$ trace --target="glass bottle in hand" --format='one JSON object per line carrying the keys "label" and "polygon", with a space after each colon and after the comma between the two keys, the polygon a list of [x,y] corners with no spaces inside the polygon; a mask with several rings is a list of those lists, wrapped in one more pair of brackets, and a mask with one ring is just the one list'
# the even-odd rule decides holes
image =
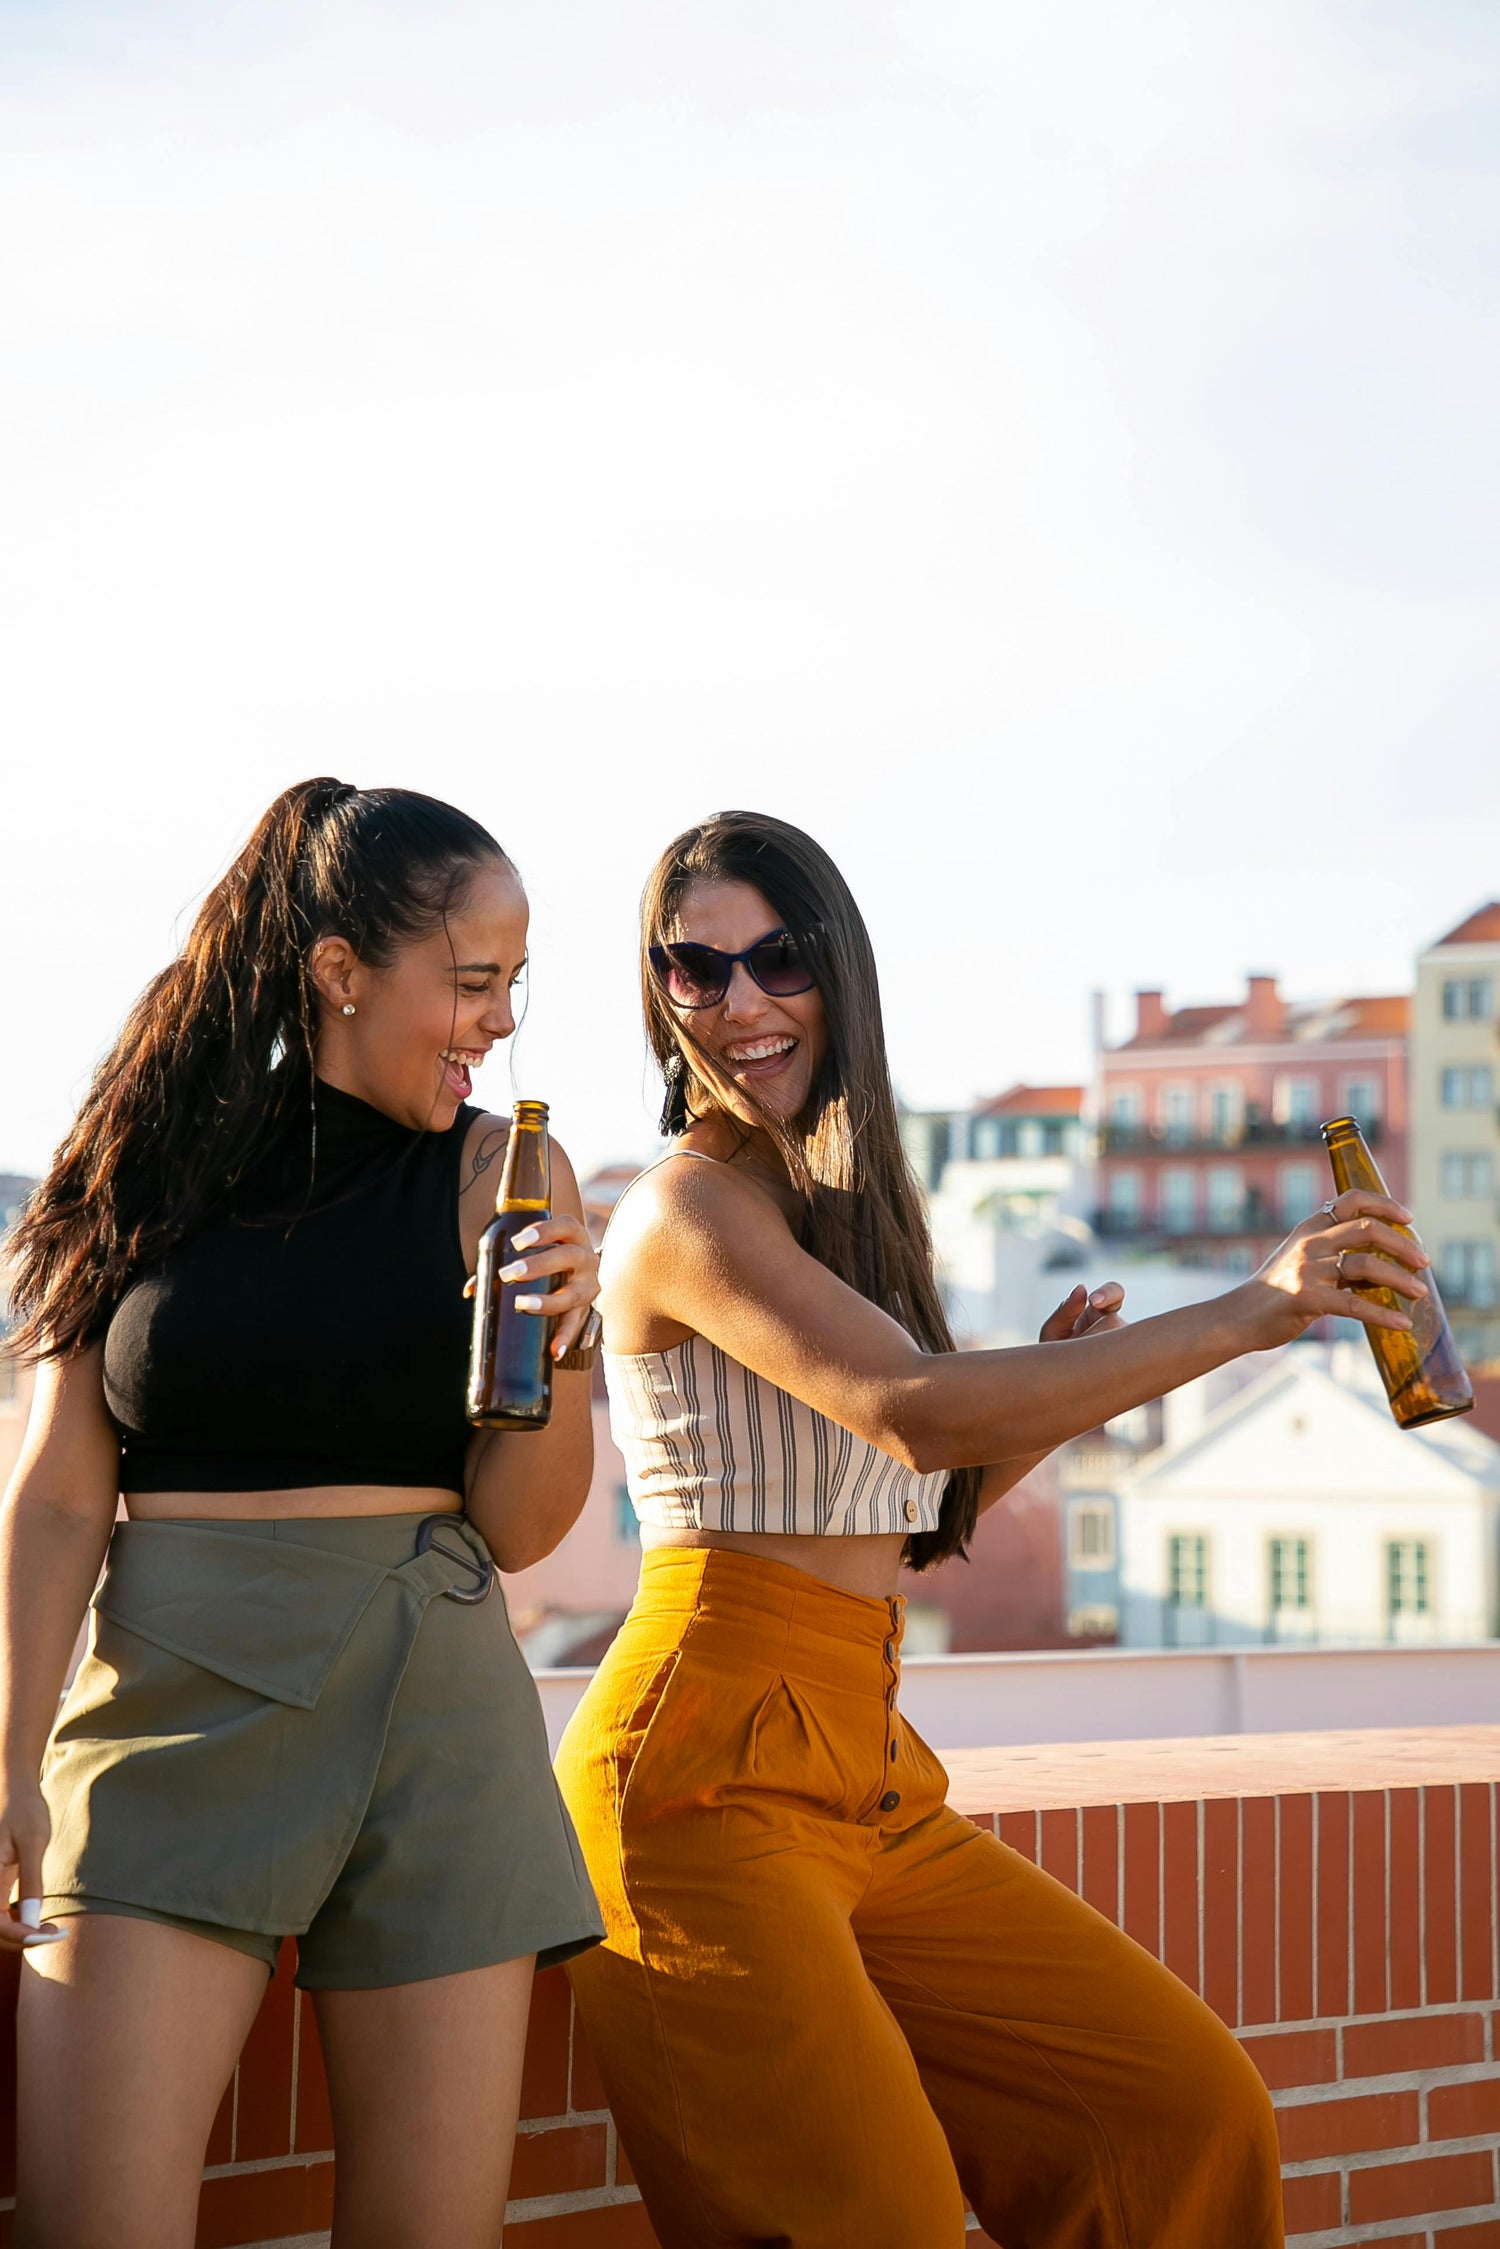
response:
{"label": "glass bottle in hand", "polygon": [[[1457,1350],[1431,1267],[1422,1276],[1428,1295],[1415,1301],[1369,1284],[1351,1283],[1357,1294],[1407,1315],[1412,1324],[1409,1332],[1367,1327],[1366,1333],[1387,1393],[1393,1415],[1402,1428],[1413,1428],[1473,1409],[1473,1388]],[[1321,1126],[1337,1191],[1363,1189],[1385,1197],[1389,1192],[1354,1117],[1342,1117]],[[1394,1230],[1415,1237],[1412,1229],[1401,1225]]]}
{"label": "glass bottle in hand", "polygon": [[514,1431],[544,1429],[551,1414],[553,1363],[549,1348],[553,1322],[546,1316],[517,1309],[516,1296],[550,1293],[555,1277],[549,1275],[503,1284],[498,1275],[514,1259],[514,1235],[550,1215],[550,1158],[547,1103],[520,1100],[515,1102],[494,1217],[481,1238],[477,1261],[467,1403],[468,1419],[477,1426]]}

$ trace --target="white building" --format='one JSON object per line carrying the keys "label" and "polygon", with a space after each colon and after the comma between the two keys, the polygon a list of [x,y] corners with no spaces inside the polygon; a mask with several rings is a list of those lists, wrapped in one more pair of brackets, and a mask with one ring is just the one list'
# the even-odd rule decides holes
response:
{"label": "white building", "polygon": [[1419,957],[1411,1041],[1411,1199],[1424,1240],[1433,1254],[1459,1348],[1471,1364],[1500,1360],[1500,1019],[1500,902],[1491,902],[1470,915]]}
{"label": "white building", "polygon": [[1500,1628],[1500,1448],[1462,1418],[1403,1433],[1392,1419],[1363,1343],[1296,1346],[1192,1428],[1192,1388],[1184,1395],[1166,1444],[1123,1473],[1115,1489],[1120,1640],[1134,1646],[1248,1645],[1284,1641],[1360,1644],[1419,1641],[1450,1643],[1488,1638]]}

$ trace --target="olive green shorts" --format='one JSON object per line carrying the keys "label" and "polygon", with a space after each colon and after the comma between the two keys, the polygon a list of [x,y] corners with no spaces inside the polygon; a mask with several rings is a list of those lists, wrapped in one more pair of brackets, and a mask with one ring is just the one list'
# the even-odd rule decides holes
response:
{"label": "olive green shorts", "polygon": [[128,1523],[116,1527],[94,1608],[90,1648],[61,1710],[42,1773],[53,1824],[43,1906],[52,1918],[92,1910],[169,1922],[274,1963],[282,1938],[297,1936],[304,1988],[372,1988],[425,1979],[532,1954],[546,1967],[596,1943],[603,1929],[572,1827],[553,1779],[539,1702],[479,1534],[459,1515],[436,1517],[432,1544],[417,1552],[422,1516]]}

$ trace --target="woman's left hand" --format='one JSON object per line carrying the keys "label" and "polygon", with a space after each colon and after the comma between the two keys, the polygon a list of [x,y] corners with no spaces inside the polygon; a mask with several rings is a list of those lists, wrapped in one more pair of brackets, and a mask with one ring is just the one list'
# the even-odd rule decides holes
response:
{"label": "woman's left hand", "polygon": [[598,1292],[598,1261],[585,1224],[565,1210],[556,1219],[538,1219],[534,1226],[524,1226],[509,1247],[527,1254],[498,1269],[502,1281],[543,1280],[547,1273],[558,1273],[558,1284],[545,1295],[516,1295],[515,1310],[532,1311],[558,1323],[551,1339],[552,1358],[561,1358],[576,1342]]}
{"label": "woman's left hand", "polygon": [[549,1275],[559,1276],[556,1287],[544,1294],[516,1296],[516,1309],[557,1320],[550,1347],[553,1358],[561,1358],[579,1337],[600,1287],[598,1260],[582,1219],[564,1212],[526,1227],[513,1238],[512,1249],[526,1253],[502,1267],[498,1276],[504,1284],[536,1280]]}
{"label": "woman's left hand", "polygon": [[1089,1292],[1079,1283],[1042,1326],[1039,1339],[1044,1342],[1069,1339],[1119,1328],[1125,1324],[1121,1310],[1125,1293],[1121,1283],[1107,1282]]}

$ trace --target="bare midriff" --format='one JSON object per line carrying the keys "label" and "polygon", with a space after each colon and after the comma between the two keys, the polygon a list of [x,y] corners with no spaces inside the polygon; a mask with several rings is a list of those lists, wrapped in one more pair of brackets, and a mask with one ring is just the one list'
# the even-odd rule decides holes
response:
{"label": "bare midriff", "polygon": [[131,1493],[124,1496],[125,1513],[131,1520],[325,1518],[463,1511],[464,1499],[452,1489],[334,1485],[269,1491]]}
{"label": "bare midriff", "polygon": [[641,1525],[642,1549],[667,1547],[718,1548],[745,1553],[803,1571],[848,1592],[885,1601],[895,1594],[904,1539],[901,1535],[845,1536],[747,1533]]}

